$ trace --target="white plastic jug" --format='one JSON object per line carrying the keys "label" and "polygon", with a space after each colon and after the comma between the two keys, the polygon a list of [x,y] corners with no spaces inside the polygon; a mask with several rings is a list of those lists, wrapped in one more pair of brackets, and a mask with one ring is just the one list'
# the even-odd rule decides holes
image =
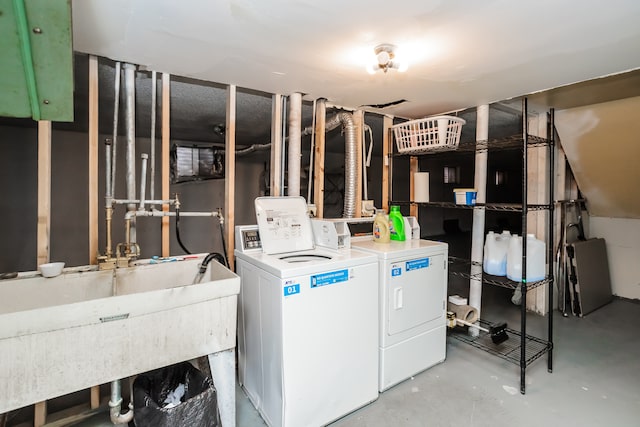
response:
{"label": "white plastic jug", "polygon": [[[526,282],[533,282],[545,279],[545,248],[546,246],[544,242],[535,238],[534,234],[527,234],[527,267]],[[517,281],[522,281],[522,237],[516,235],[512,235],[509,241],[507,257],[507,277],[512,280]]]}
{"label": "white plastic jug", "polygon": [[506,229],[505,231],[498,235],[491,231],[488,232],[485,242],[483,264],[483,269],[485,273],[500,276],[505,276],[507,273],[507,255],[511,233]]}

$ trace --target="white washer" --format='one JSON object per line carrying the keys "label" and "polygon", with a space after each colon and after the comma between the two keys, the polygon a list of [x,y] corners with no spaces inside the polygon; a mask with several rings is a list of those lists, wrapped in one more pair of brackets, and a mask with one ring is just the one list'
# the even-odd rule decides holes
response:
{"label": "white washer", "polygon": [[379,300],[380,316],[379,339],[379,390],[383,391],[400,382],[444,360],[446,353],[446,300],[448,244],[424,240],[408,240],[403,242],[375,243],[370,236],[365,238],[354,238],[351,242],[351,248],[377,254],[379,261]]}
{"label": "white washer", "polygon": [[[291,427],[324,425],[378,398],[377,384],[378,356],[378,293],[376,284],[378,279],[377,259],[373,254],[345,249],[337,251],[314,248],[310,221],[306,213],[306,205],[303,198],[257,198],[256,205],[257,226],[236,227],[236,270],[241,278],[238,318],[238,360],[239,382],[268,425]],[[264,253],[263,248],[274,251],[278,253]]]}

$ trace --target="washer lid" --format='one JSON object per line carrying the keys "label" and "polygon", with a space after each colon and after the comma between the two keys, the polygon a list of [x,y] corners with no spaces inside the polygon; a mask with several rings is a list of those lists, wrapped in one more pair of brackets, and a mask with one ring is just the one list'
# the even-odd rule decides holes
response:
{"label": "washer lid", "polygon": [[267,254],[275,254],[314,249],[314,244],[311,223],[307,210],[305,199],[301,197],[259,197],[254,200],[257,221],[263,252]]}

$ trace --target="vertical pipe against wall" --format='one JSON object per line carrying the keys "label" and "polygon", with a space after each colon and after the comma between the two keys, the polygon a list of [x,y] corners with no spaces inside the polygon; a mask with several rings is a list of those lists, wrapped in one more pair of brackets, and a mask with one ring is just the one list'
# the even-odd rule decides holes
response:
{"label": "vertical pipe against wall", "polygon": [[356,175],[354,184],[355,186],[354,190],[355,206],[355,211],[354,213],[356,218],[360,218],[362,215],[362,201],[363,169],[364,166],[363,155],[364,150],[362,149],[363,143],[364,117],[364,110],[356,110],[353,114],[353,118],[355,129],[355,167]]}
{"label": "vertical pipe against wall", "polygon": [[301,122],[302,94],[297,92],[290,95],[290,99],[288,127],[288,160],[287,164],[288,176],[288,187],[287,196],[300,196],[300,180],[301,158]]}
{"label": "vertical pipe against wall", "polygon": [[116,165],[118,132],[119,114],[120,85],[121,75],[121,62],[116,62],[114,81],[114,104],[113,127],[112,142],[113,146],[112,151],[111,174],[110,191],[110,195],[115,198]]}
{"label": "vertical pipe against wall", "polygon": [[156,153],[156,140],[155,136],[156,128],[156,115],[157,93],[157,75],[156,71],[152,71],[152,86],[151,115],[151,122],[150,139],[151,137],[150,145],[150,199],[155,201],[155,175]]}
{"label": "vertical pipe against wall", "polygon": [[[124,64],[125,80],[125,116],[126,138],[127,142],[126,151],[126,177],[127,199],[132,200],[136,199],[136,190],[135,163],[136,159],[135,152],[135,75],[136,68],[134,64]],[[134,215],[131,220],[130,229],[126,241],[133,243],[137,243],[136,234],[136,219]],[[127,211],[135,211],[136,207],[135,203],[131,203],[127,205]]]}
{"label": "vertical pipe against wall", "polygon": [[234,270],[234,259],[233,255],[234,251],[235,201],[235,172],[236,130],[236,85],[229,85],[227,89],[227,99],[225,143],[225,211],[227,254],[230,266],[230,269]]}
{"label": "vertical pipe against wall", "polygon": [[[469,297],[469,304],[473,307],[477,309],[479,318],[481,318],[480,310],[481,308],[482,286],[482,269],[485,223],[485,211],[484,207],[477,207],[473,209],[473,215],[471,259],[472,263]],[[477,203],[486,203],[487,155],[487,150],[476,151],[475,158],[475,169],[474,186],[477,190]],[[489,105],[484,104],[477,107],[476,134],[476,141],[486,141],[488,138],[489,116]],[[477,334],[478,330],[475,328],[470,328],[470,334]]]}
{"label": "vertical pipe against wall", "polygon": [[282,169],[282,143],[283,97],[279,94],[274,94],[272,97],[272,111],[271,134],[271,147],[270,170],[270,196],[279,196],[283,193],[281,191]]}

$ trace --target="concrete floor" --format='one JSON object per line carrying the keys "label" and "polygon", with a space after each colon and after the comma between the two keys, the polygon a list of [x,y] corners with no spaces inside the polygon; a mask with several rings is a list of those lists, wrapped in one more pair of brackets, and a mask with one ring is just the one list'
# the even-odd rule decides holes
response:
{"label": "concrete floor", "polygon": [[[565,317],[555,312],[553,373],[547,373],[546,356],[533,363],[526,371],[526,395],[519,393],[519,367],[451,338],[447,339],[447,358],[443,363],[425,371],[381,394],[377,400],[333,423],[332,427],[500,426],[582,426],[640,426],[640,335],[637,324],[640,314],[639,302],[618,299],[583,318]],[[499,288],[486,288],[483,309],[485,318],[491,321],[506,320],[510,328],[519,329],[519,308],[509,304],[510,291]],[[237,389],[237,427],[263,427],[264,423],[242,390]],[[536,315],[528,315],[528,333],[542,337],[546,336],[546,319]],[[76,425],[84,427],[109,426],[103,415]]]}

